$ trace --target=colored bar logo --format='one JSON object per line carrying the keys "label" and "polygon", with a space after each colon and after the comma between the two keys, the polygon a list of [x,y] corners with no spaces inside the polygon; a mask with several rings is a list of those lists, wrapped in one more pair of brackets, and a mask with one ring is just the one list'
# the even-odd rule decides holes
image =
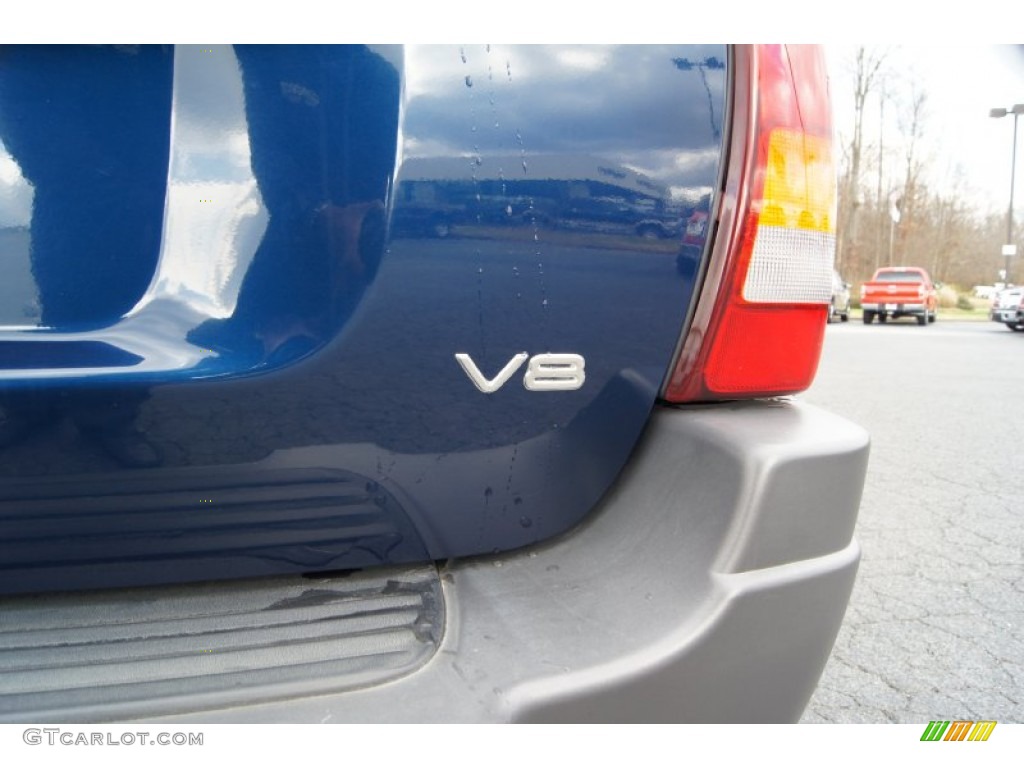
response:
{"label": "colored bar logo", "polygon": [[921,737],[920,741],[987,741],[998,721],[930,721]]}

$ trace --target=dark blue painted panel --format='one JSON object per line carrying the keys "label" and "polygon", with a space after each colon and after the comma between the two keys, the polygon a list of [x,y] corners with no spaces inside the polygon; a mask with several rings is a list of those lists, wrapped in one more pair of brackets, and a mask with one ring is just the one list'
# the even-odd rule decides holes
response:
{"label": "dark blue painted panel", "polygon": [[[0,328],[0,525],[29,539],[0,553],[0,589],[20,590],[86,583],[91,586],[332,568],[490,552],[526,545],[567,529],[585,515],[619,472],[645,423],[686,316],[699,246],[685,224],[705,218],[718,171],[725,83],[723,47],[427,47],[407,50],[330,47],[179,47],[171,58],[163,49],[102,50],[89,54],[99,62],[135,56],[134,78],[154,83],[147,110],[158,117],[90,150],[55,155],[44,177],[16,138],[41,117],[31,91],[10,85],[65,66],[79,52],[13,52],[0,59],[0,140],[20,175],[0,204],[2,269],[35,278],[11,305],[40,303],[40,313]],[[136,135],[141,146],[162,146],[163,171],[123,171],[146,181],[138,214],[110,239],[136,243],[138,276],[116,282],[117,300],[85,291],[63,302],[38,282],[41,245],[72,274],[116,272],[76,242],[107,237],[70,192],[86,193],[97,165]],[[584,386],[572,391],[531,391],[522,385],[526,364],[490,395],[477,390],[453,355],[468,353],[487,379],[520,353],[572,353],[586,359]],[[80,87],[97,111],[112,112],[104,67],[94,62]],[[42,187],[62,180],[73,187],[41,217]],[[68,123],[102,134],[88,110]],[[161,237],[147,249],[139,232],[156,226]]]}

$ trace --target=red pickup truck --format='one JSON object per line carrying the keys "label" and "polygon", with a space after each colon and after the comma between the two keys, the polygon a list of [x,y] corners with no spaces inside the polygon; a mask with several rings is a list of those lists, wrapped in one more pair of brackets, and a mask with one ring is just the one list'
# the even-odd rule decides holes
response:
{"label": "red pickup truck", "polygon": [[897,319],[904,316],[914,316],[920,326],[935,322],[937,313],[937,295],[935,285],[926,271],[917,267],[887,267],[876,270],[872,280],[861,286],[861,302],[864,324],[871,324],[876,316],[882,324],[890,318]]}

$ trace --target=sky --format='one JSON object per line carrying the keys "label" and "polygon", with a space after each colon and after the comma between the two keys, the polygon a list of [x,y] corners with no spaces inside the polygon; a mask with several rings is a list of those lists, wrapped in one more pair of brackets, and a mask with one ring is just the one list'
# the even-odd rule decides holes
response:
{"label": "sky", "polygon": [[[907,86],[913,81],[927,93],[924,142],[924,157],[929,180],[938,187],[953,187],[963,192],[980,211],[1005,212],[1009,201],[1010,170],[1014,118],[991,119],[989,109],[1024,104],[1024,46],[971,45],[878,45],[870,47],[873,52],[887,51],[886,85],[895,94],[886,107],[885,144],[892,146],[899,140],[898,98],[907,101]],[[853,64],[856,48],[853,44],[826,45],[837,132],[848,140],[853,124]],[[1019,120],[1015,204],[1019,213],[1024,206],[1024,120]],[[872,98],[867,106],[865,120],[866,140],[876,147],[879,130],[878,99]],[[887,162],[893,167],[899,159],[892,155]],[[874,164],[874,148],[867,159]]]}

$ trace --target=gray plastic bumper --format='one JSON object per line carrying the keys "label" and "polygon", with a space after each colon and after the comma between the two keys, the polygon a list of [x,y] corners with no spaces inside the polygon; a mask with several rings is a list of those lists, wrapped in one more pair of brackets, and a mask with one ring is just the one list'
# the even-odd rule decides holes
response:
{"label": "gray plastic bumper", "polygon": [[498,556],[449,563],[442,571],[445,610],[445,631],[437,652],[421,667],[400,679],[334,694],[318,691],[257,705],[185,712],[175,718],[185,721],[615,721],[780,722],[797,720],[815,687],[843,617],[860,555],[852,536],[869,452],[866,432],[833,415],[800,403],[769,401],[734,405],[657,409],[633,460],[587,523],[546,545]]}

